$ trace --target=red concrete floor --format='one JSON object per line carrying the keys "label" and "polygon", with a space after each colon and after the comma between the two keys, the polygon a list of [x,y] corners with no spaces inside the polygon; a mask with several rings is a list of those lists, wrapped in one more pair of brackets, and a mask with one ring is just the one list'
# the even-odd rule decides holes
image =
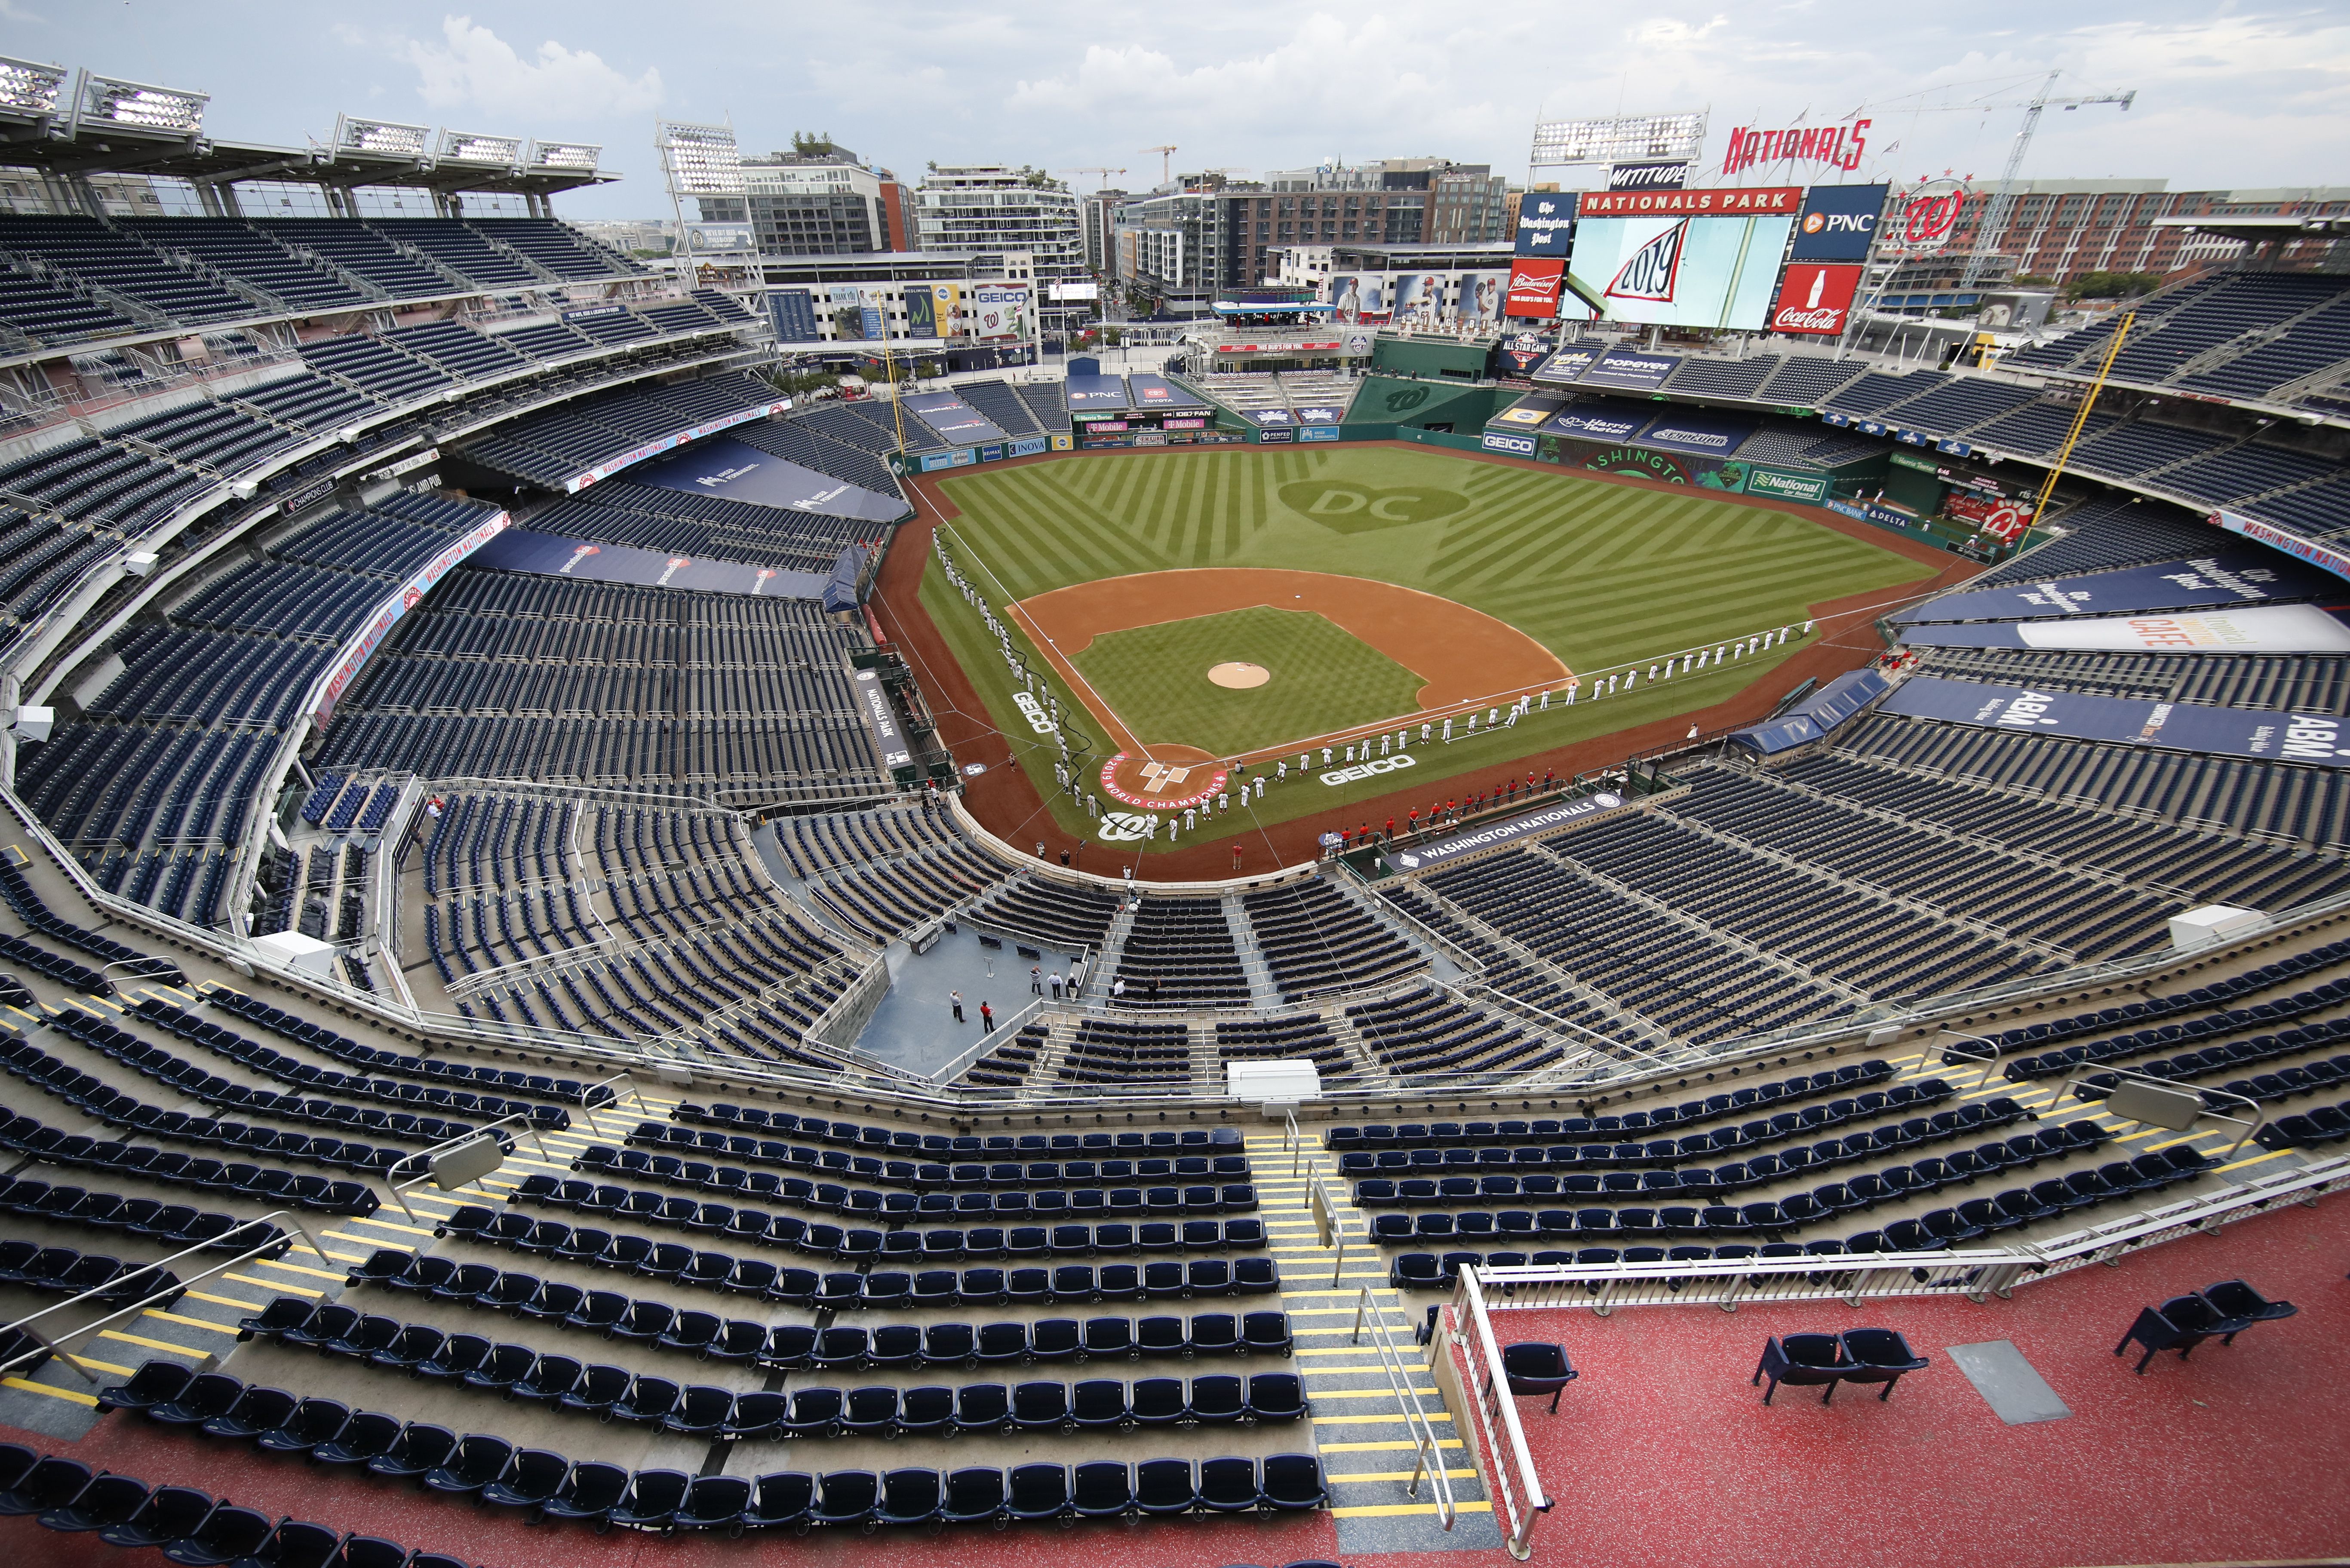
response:
{"label": "red concrete floor", "polygon": [[[1586,1312],[1503,1312],[1495,1324],[1506,1339],[1561,1339],[1582,1374],[1553,1418],[1533,1399],[1519,1407],[1555,1507],[1537,1529],[1535,1560],[1662,1568],[2085,1568],[2089,1565],[2350,1562],[2350,1422],[2343,1417],[2350,1374],[2350,1204],[2338,1198],[2155,1248],[2114,1269],[2095,1266],[2022,1289],[2011,1302],[1905,1299],[1853,1312],[1838,1304],[1628,1309],[1604,1320]],[[307,1466],[115,1416],[74,1445],[1,1428],[0,1435],[149,1480],[198,1485],[235,1501],[507,1568],[556,1562],[598,1568],[734,1565],[761,1552],[827,1565],[862,1556],[911,1568],[1006,1568],[1040,1549],[1059,1561],[1183,1568],[1332,1556],[1336,1528],[1327,1517],[975,1531],[674,1540],[539,1526],[369,1480],[328,1479]],[[1856,1386],[1824,1409],[1814,1394],[1785,1387],[1770,1409],[1748,1383],[1765,1335],[1866,1325],[1898,1327],[1934,1366],[1905,1379],[1888,1404]],[[2302,1308],[2297,1318],[2251,1328],[2231,1348],[2210,1341],[2188,1362],[2159,1356],[2140,1378],[2110,1352],[2139,1305],[2238,1275]],[[2074,1412],[2066,1420],[2004,1426],[1950,1361],[1945,1346],[2010,1339]],[[27,1519],[0,1521],[7,1568],[150,1568],[162,1559],[43,1531]],[[1498,1568],[1509,1559],[1492,1550],[1344,1558],[1349,1568]],[[952,1464],[954,1452],[928,1444],[907,1461]],[[814,1459],[777,1448],[775,1469]]]}

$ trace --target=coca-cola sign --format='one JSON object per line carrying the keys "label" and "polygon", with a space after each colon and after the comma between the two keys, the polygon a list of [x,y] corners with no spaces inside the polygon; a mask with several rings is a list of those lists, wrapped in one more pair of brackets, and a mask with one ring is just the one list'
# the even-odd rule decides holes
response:
{"label": "coca-cola sign", "polygon": [[1970,191],[1963,182],[1947,179],[1926,182],[1902,193],[1899,200],[1899,224],[1892,239],[1897,248],[1911,255],[1935,254],[1946,247],[1954,233]]}
{"label": "coca-cola sign", "polygon": [[1772,330],[1798,335],[1838,336],[1844,332],[1864,269],[1859,265],[1793,263],[1786,267],[1770,324]]}

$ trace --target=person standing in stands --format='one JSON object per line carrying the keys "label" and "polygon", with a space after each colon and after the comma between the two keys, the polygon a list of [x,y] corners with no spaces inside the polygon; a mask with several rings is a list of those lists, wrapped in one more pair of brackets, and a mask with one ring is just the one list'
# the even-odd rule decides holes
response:
{"label": "person standing in stands", "polygon": [[1152,1005],[1156,1005],[1159,1000],[1160,983],[1159,976],[1154,973],[1148,981],[1147,1001]]}
{"label": "person standing in stands", "polygon": [[966,1022],[963,1012],[962,997],[959,991],[951,991],[950,995],[953,1019],[959,1023]]}
{"label": "person standing in stands", "polygon": [[1062,998],[1064,981],[1061,973],[1057,971],[1049,975],[1050,994],[1053,1001],[1057,1002]]}
{"label": "person standing in stands", "polygon": [[983,1000],[980,1006],[980,1011],[983,1034],[992,1033],[993,1027],[992,1008],[989,1002]]}
{"label": "person standing in stands", "polygon": [[1109,992],[1114,1001],[1122,1001],[1126,991],[1125,978],[1121,975],[1115,978]]}

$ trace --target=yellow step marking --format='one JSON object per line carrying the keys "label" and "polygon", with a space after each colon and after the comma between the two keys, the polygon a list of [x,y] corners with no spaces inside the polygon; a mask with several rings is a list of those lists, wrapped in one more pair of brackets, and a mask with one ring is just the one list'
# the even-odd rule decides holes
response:
{"label": "yellow step marking", "polygon": [[[1335,1507],[1328,1511],[1334,1517],[1378,1517],[1434,1516],[1440,1511],[1437,1504],[1430,1502],[1404,1504]],[[1454,1504],[1456,1513],[1491,1513],[1493,1505],[1488,1501],[1461,1501]]]}
{"label": "yellow step marking", "polygon": [[55,1387],[12,1376],[0,1379],[0,1386],[43,1395],[78,1404],[86,1407],[95,1408],[97,1402],[96,1397],[66,1388]]}
{"label": "yellow step marking", "polygon": [[[1409,1440],[1387,1440],[1347,1443],[1321,1443],[1316,1446],[1320,1453],[1386,1451],[1415,1451],[1419,1445]],[[1461,1438],[1440,1438],[1435,1441],[1438,1449],[1461,1449],[1466,1446]]]}
{"label": "yellow step marking", "polygon": [[[1401,1424],[1405,1418],[1401,1414],[1392,1415],[1310,1417],[1314,1425],[1344,1425]],[[1448,1411],[1430,1411],[1426,1418],[1431,1422],[1450,1422],[1452,1418]]]}
{"label": "yellow step marking", "polygon": [[220,1277],[273,1291],[287,1292],[296,1294],[323,1299],[324,1292],[283,1282],[251,1278],[247,1276],[224,1272]]}
{"label": "yellow step marking", "polygon": [[[258,1265],[338,1282],[344,1282],[346,1275],[340,1271],[322,1271],[304,1265],[289,1263],[277,1260],[257,1260]],[[349,1262],[359,1262],[364,1260],[353,1258]],[[237,1277],[226,1275],[223,1277]]]}
{"label": "yellow step marking", "polygon": [[[373,1216],[353,1220],[352,1223],[362,1224],[405,1233],[428,1237],[432,1233],[429,1228],[391,1221]],[[339,1236],[343,1239],[357,1241],[362,1239],[339,1232],[329,1231],[323,1233],[331,1236]]]}
{"label": "yellow step marking", "polygon": [[100,1330],[98,1337],[123,1341],[146,1348],[175,1355],[198,1357],[207,1354],[185,1346],[138,1335],[112,1329]]}
{"label": "yellow step marking", "polygon": [[[249,1313],[262,1311],[262,1303],[215,1295],[192,1289],[186,1293],[186,1297]],[[149,1308],[148,1315],[155,1315],[172,1321],[195,1324],[204,1327],[220,1329],[220,1325],[199,1319],[189,1318]],[[232,1333],[236,1332],[232,1328],[221,1331]]]}
{"label": "yellow step marking", "polygon": [[[1414,1480],[1415,1472],[1409,1470],[1378,1471],[1346,1473],[1325,1471],[1325,1480],[1331,1483],[1396,1482],[1409,1483]],[[1444,1474],[1448,1479],[1456,1480],[1476,1479],[1480,1472],[1473,1468],[1446,1469]]]}

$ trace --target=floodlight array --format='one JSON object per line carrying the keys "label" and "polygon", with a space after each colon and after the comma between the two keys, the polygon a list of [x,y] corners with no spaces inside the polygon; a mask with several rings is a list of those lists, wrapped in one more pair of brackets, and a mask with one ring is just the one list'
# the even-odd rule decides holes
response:
{"label": "floodlight array", "polygon": [[444,130],[441,133],[437,158],[441,161],[513,167],[520,161],[524,144],[523,139]]}
{"label": "floodlight array", "polygon": [[600,156],[600,145],[563,142],[546,142],[534,140],[530,145],[526,166],[532,170],[593,171],[597,169]]}
{"label": "floodlight array", "polygon": [[81,75],[76,117],[78,127],[108,127],[193,138],[199,134],[210,95],[143,84],[83,71]]}
{"label": "floodlight array", "polygon": [[658,142],[671,192],[682,195],[741,194],[744,188],[737,143],[731,126],[694,124],[663,120],[659,123]]}
{"label": "floodlight array", "polygon": [[36,118],[53,117],[57,111],[69,73],[63,67],[0,56],[0,111]]}
{"label": "floodlight array", "polygon": [[393,157],[416,158],[422,157],[432,132],[429,127],[346,115],[338,117],[335,138],[335,151]]}
{"label": "floodlight array", "polygon": [[1532,161],[1537,166],[1612,163],[1618,161],[1693,159],[1702,151],[1708,116],[1697,113],[1537,122],[1534,132]]}

